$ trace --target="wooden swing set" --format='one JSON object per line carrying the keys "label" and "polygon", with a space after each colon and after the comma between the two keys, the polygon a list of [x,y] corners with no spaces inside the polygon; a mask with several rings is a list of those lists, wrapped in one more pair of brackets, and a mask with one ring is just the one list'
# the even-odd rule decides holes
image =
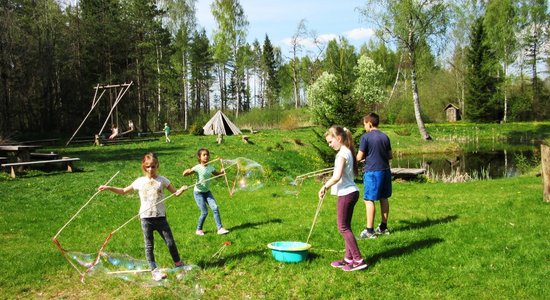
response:
{"label": "wooden swing set", "polygon": [[[94,96],[90,110],[66,144],[67,147],[73,139],[96,107],[103,96],[108,90],[110,95],[112,90],[114,90],[116,95],[114,102],[111,99],[110,104],[110,110],[100,130],[96,135],[96,144],[99,137],[102,133],[109,120],[111,120],[113,131],[112,138],[125,135],[135,130],[134,124],[130,119],[129,123],[128,130],[121,133],[118,132],[118,110],[117,106],[129,89],[133,82],[132,80],[130,83],[126,83],[115,85],[109,85],[101,86],[98,84],[94,87],[95,91]],[[112,115],[115,110],[115,121],[113,121]],[[101,89],[101,93],[98,97],[98,94]],[[114,125],[116,121],[116,126]]]}

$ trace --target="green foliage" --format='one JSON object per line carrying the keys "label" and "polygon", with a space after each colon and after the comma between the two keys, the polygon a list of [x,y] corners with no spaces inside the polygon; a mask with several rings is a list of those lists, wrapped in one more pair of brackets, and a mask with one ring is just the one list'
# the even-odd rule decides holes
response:
{"label": "green foliage", "polygon": [[522,154],[519,154],[514,157],[517,168],[519,169],[522,174],[526,174],[527,172],[540,164],[540,160],[536,157],[531,157],[531,159]]}
{"label": "green foliage", "polygon": [[357,78],[357,74],[355,70],[357,63],[357,56],[353,45],[350,45],[346,38],[341,37],[339,42],[332,40],[328,43],[323,62],[323,71],[335,75],[335,76],[337,82],[338,92],[344,95],[349,94],[353,88],[353,84]]}
{"label": "green foliage", "polygon": [[267,104],[266,102],[267,107],[272,108],[276,106],[276,102],[278,94],[280,90],[280,85],[276,75],[280,65],[279,61],[277,57],[278,50],[274,48],[268,36],[266,34],[262,48],[262,55],[261,59],[263,68],[264,79],[266,83],[267,87],[265,94],[266,96]]}
{"label": "green foliage", "polygon": [[400,136],[410,136],[412,132],[412,128],[410,126],[406,126],[408,127],[405,127],[394,130],[395,133]]}
{"label": "green foliage", "polygon": [[385,96],[385,92],[383,82],[384,71],[381,66],[377,65],[372,59],[365,55],[364,55],[359,58],[357,66],[355,67],[355,71],[358,76],[353,87],[353,95],[357,98],[362,100],[365,105],[378,103],[382,102]]}
{"label": "green foliage", "polygon": [[382,82],[387,86],[393,86],[395,79],[395,75],[398,71],[399,59],[400,54],[392,51],[392,49],[388,48],[385,43],[380,41],[376,42],[371,38],[368,42],[361,47],[359,53],[359,57],[366,55],[374,61],[376,65],[380,65],[384,72],[378,75],[382,77]]}
{"label": "green foliage", "polygon": [[307,93],[310,104],[310,110],[314,123],[327,127],[334,125],[339,125],[349,127],[355,127],[359,122],[362,116],[361,110],[357,101],[348,94],[342,94],[335,75],[324,72],[317,80],[314,84],[309,87]]}
{"label": "green foliage", "polygon": [[189,133],[196,136],[198,135],[202,135],[204,134],[204,130],[203,128],[208,121],[209,121],[211,117],[207,114],[200,114],[195,116],[189,128]]}
{"label": "green foliage", "polygon": [[269,108],[263,109],[255,108],[247,112],[244,112],[239,115],[239,118],[235,120],[235,124],[242,130],[246,130],[273,129],[277,128],[282,129],[288,129],[288,130],[309,125],[309,117],[305,108],[295,109],[284,109],[280,107]]}
{"label": "green foliage", "polygon": [[497,76],[499,73],[498,65],[496,60],[486,41],[486,36],[483,25],[483,19],[481,16],[473,23],[470,44],[467,55],[468,69],[467,83],[466,87],[467,93],[465,107],[465,115],[470,121],[485,122],[498,121],[502,119],[502,110],[500,109],[500,96],[498,92],[498,87],[500,80]]}

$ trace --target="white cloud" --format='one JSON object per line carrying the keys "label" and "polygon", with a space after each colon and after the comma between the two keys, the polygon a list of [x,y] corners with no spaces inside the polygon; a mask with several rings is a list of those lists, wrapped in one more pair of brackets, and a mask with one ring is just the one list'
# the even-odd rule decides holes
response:
{"label": "white cloud", "polygon": [[328,42],[332,40],[338,40],[338,35],[334,34],[322,34],[318,36],[318,40],[322,42]]}
{"label": "white cloud", "polygon": [[369,28],[369,29],[361,27],[362,28],[356,28],[352,30],[345,32],[344,34],[348,39],[353,40],[367,40],[374,36],[375,34],[374,30]]}

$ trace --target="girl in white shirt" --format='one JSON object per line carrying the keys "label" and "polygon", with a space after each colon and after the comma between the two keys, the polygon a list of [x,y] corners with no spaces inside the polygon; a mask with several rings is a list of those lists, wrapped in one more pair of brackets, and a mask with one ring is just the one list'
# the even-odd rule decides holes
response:
{"label": "girl in white shirt", "polygon": [[333,175],[320,189],[318,194],[320,198],[324,197],[327,189],[331,188],[331,194],[338,196],[337,205],[337,220],[338,228],[345,242],[345,257],[341,260],[332,262],[331,266],[335,268],[340,268],[345,271],[353,271],[365,269],[368,266],[363,259],[359,250],[356,239],[351,229],[351,222],[354,208],[359,198],[359,190],[354,182],[354,178],[357,173],[357,165],[355,160],[356,156],[351,132],[348,129],[337,126],[332,126],[325,134],[325,138],[329,146],[338,152],[335,159]]}
{"label": "girl in white shirt", "polygon": [[130,185],[124,188],[101,185],[98,189],[101,191],[107,190],[122,195],[137,190],[141,201],[140,212],[141,225],[144,237],[146,258],[151,268],[153,279],[158,281],[166,278],[166,274],[158,269],[155,261],[154,252],[154,231],[158,231],[168,247],[171,255],[176,267],[183,267],[184,263],[180,259],[179,253],[170,227],[166,218],[166,209],[163,200],[165,199],[163,190],[166,189],[178,196],[188,188],[184,186],[177,190],[166,177],[161,176],[157,174],[159,162],[155,154],[151,153],[146,153],[142,160],[141,166],[144,176],[138,178]]}

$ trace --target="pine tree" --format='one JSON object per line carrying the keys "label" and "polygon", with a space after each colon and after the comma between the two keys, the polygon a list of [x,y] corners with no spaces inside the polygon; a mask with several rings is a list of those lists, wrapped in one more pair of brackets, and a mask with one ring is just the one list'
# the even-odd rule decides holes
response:
{"label": "pine tree", "polygon": [[467,91],[465,107],[465,114],[467,119],[476,122],[489,122],[501,120],[502,115],[499,104],[497,89],[499,81],[496,75],[498,71],[498,63],[495,58],[494,51],[490,49],[485,39],[485,35],[483,23],[483,17],[479,17],[474,23],[471,30],[470,45],[467,54],[467,64],[466,91]]}

